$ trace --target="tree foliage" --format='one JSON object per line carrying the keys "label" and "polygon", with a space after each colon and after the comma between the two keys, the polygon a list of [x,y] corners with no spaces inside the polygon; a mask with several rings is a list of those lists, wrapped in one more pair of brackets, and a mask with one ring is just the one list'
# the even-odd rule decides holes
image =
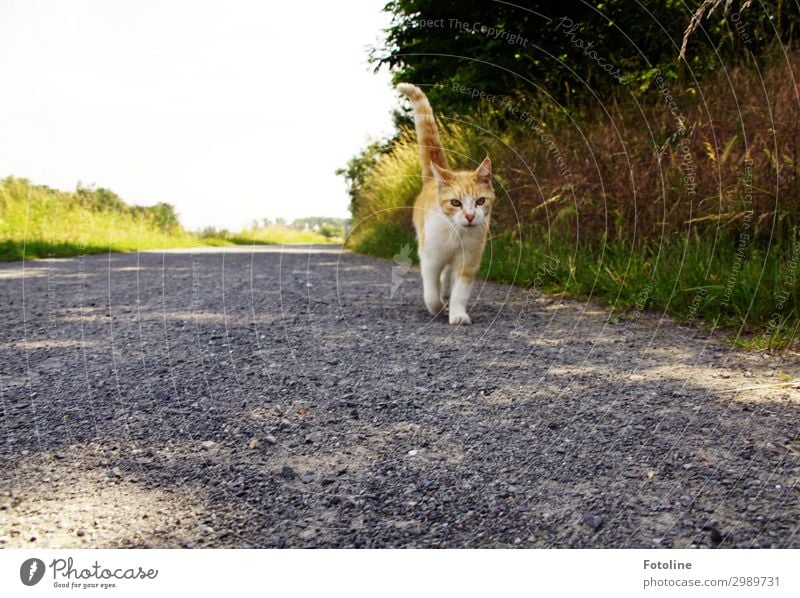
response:
{"label": "tree foliage", "polygon": [[[673,80],[680,76],[696,76],[760,52],[775,38],[787,43],[798,35],[800,4],[795,0],[769,0],[744,8],[739,0],[689,0],[606,0],[602,2],[567,1],[557,3],[539,0],[511,4],[500,0],[391,0],[384,9],[394,16],[383,45],[371,51],[371,59],[375,66],[392,68],[395,82],[408,81],[424,85],[438,111],[470,113],[476,101],[463,88],[507,95],[516,91],[545,93],[561,104],[592,99],[595,94],[601,98],[624,85],[637,92],[648,87],[656,68]],[[687,38],[684,58],[679,60],[684,34],[693,17],[704,5],[723,4],[723,9],[702,11],[694,24],[697,29]]]}

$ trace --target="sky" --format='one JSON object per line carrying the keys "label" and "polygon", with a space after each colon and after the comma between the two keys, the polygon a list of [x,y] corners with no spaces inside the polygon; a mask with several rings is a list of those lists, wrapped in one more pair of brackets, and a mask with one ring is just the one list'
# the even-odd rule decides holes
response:
{"label": "sky", "polygon": [[348,217],[345,181],[333,173],[370,140],[391,133],[391,111],[399,102],[385,70],[375,75],[367,63],[367,48],[378,40],[390,17],[380,11],[386,0],[362,0],[342,3],[313,0],[282,2],[233,0],[163,1],[145,0],[0,0],[0,177],[11,175],[68,191],[79,183],[112,189],[126,202],[147,205],[163,201],[175,205],[187,230],[211,225],[235,230],[261,218],[319,216]]}

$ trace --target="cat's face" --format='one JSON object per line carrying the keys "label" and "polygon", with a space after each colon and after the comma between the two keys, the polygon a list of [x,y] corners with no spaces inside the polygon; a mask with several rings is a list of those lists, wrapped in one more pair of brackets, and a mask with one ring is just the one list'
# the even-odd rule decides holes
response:
{"label": "cat's face", "polygon": [[439,205],[442,211],[456,230],[470,231],[469,230],[483,231],[488,224],[493,203],[495,199],[492,183],[491,161],[487,157],[475,171],[454,171],[442,169],[432,164],[431,168],[437,183]]}

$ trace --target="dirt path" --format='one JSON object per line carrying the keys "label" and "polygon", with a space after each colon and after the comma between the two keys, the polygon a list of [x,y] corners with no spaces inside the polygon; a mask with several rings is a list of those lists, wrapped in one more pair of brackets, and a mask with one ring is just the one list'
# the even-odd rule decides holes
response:
{"label": "dirt path", "polygon": [[0,547],[244,547],[304,546],[347,547],[684,547],[691,546],[800,547],[800,392],[788,382],[800,378],[797,358],[741,353],[703,331],[684,329],[654,313],[612,322],[603,308],[487,283],[476,293],[472,327],[453,328],[423,311],[417,271],[392,270],[395,264],[325,248],[237,249],[101,256],[0,266],[0,465]]}

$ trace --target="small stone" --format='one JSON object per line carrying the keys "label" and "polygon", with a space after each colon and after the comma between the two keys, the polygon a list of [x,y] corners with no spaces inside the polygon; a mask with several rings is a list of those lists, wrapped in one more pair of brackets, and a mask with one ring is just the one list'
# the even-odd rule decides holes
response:
{"label": "small stone", "polygon": [[301,539],[305,540],[309,540],[315,537],[316,536],[316,532],[313,528],[308,528],[304,530],[299,534]]}
{"label": "small stone", "polygon": [[259,446],[259,442],[257,438],[253,438],[249,441],[248,445],[249,449],[254,450],[258,448]]}
{"label": "small stone", "polygon": [[76,535],[79,537],[84,537],[86,533],[85,530],[81,529],[79,529],[76,531]]}
{"label": "small stone", "polygon": [[213,440],[208,440],[201,443],[202,448],[206,449],[210,449],[213,448],[216,444]]}
{"label": "small stone", "polygon": [[114,476],[118,477],[122,477],[122,472],[119,467],[113,467],[111,471]]}
{"label": "small stone", "polygon": [[327,486],[332,484],[335,483],[335,479],[331,477],[325,477],[321,478],[321,485],[323,486]]}
{"label": "small stone", "polygon": [[346,464],[341,464],[337,466],[336,470],[336,474],[338,475],[342,475],[346,473],[348,469],[348,465]]}
{"label": "small stone", "polygon": [[597,515],[589,514],[591,515],[585,515],[583,519],[584,523],[596,531],[602,526],[603,522],[603,518]]}
{"label": "small stone", "polygon": [[283,465],[280,476],[288,480],[293,480],[297,477],[295,472],[293,468],[287,465]]}
{"label": "small stone", "polygon": [[271,435],[267,435],[264,439],[267,443],[271,445],[276,445],[277,441],[275,437]]}
{"label": "small stone", "polygon": [[409,450],[407,454],[410,456],[415,456],[418,454],[418,450],[414,449],[410,450]]}
{"label": "small stone", "polygon": [[301,481],[306,484],[313,482],[315,478],[315,474],[312,472],[305,472],[302,476]]}
{"label": "small stone", "polygon": [[306,443],[311,444],[319,444],[323,439],[323,435],[321,431],[316,431],[307,435],[305,439]]}

